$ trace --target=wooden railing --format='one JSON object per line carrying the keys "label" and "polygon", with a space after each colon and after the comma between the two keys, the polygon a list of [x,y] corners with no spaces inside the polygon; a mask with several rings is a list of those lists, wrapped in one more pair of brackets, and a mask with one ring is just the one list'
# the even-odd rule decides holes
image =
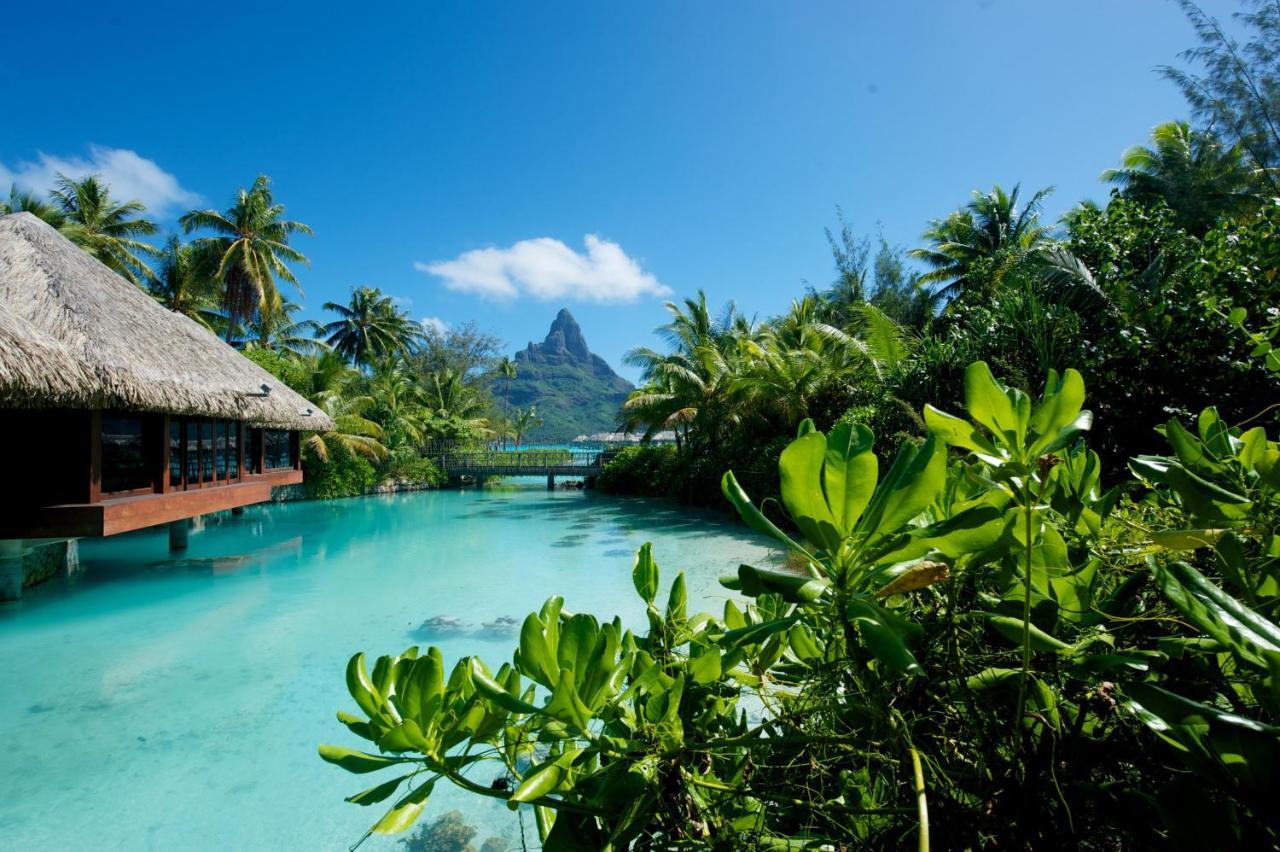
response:
{"label": "wooden railing", "polygon": [[554,476],[591,477],[599,473],[611,454],[600,450],[534,450],[530,451],[476,451],[442,452],[432,458],[446,476]]}

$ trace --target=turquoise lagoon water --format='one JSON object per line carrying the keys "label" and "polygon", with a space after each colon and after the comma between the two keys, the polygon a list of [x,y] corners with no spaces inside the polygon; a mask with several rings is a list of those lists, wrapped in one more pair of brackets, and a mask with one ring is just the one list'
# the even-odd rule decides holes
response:
{"label": "turquoise lagoon water", "polygon": [[[34,589],[19,603],[0,606],[0,848],[19,850],[347,849],[381,814],[380,805],[363,808],[342,801],[379,776],[354,776],[318,760],[318,743],[363,744],[333,719],[337,708],[354,710],[342,674],[352,652],[397,653],[412,644],[440,644],[449,665],[461,655],[478,654],[495,665],[509,658],[515,636],[491,636],[479,626],[503,615],[521,619],[552,593],[564,594],[568,608],[643,622],[629,577],[634,550],[651,539],[666,583],[684,569],[693,601],[718,612],[726,595],[715,579],[741,562],[767,559],[770,551],[760,539],[716,516],[663,504],[531,489],[429,493],[252,507],[239,517],[220,515],[191,537],[187,553],[171,557],[162,528],[79,544],[84,573]],[[422,821],[458,808],[478,830],[473,844],[498,836],[519,849],[520,819],[499,802],[474,798],[439,784]],[[455,616],[468,627],[450,635],[424,636],[421,622],[435,615]],[[373,837],[361,849],[392,849],[395,841]],[[537,838],[530,815],[524,828]]]}

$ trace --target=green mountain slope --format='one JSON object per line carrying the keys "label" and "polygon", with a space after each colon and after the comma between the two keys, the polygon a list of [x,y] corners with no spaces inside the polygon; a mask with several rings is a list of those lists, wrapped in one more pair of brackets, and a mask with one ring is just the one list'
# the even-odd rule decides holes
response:
{"label": "green mountain slope", "polygon": [[[590,352],[580,327],[566,308],[558,312],[543,343],[531,343],[515,355],[518,368],[517,378],[510,384],[510,402],[513,409],[534,405],[545,424],[524,438],[525,442],[550,443],[568,442],[578,435],[609,431],[615,428],[620,406],[634,386],[616,374],[602,358]],[[501,399],[506,384],[500,378],[495,385],[495,394]]]}

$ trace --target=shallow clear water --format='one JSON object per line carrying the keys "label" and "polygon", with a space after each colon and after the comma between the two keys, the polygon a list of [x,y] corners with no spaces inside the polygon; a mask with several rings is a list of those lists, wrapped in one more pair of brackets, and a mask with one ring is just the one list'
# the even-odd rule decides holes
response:
{"label": "shallow clear water", "polygon": [[[397,653],[412,644],[438,644],[449,666],[460,655],[479,654],[494,666],[509,658],[516,636],[488,636],[479,625],[504,615],[521,619],[551,594],[564,594],[567,608],[642,623],[643,610],[630,585],[630,565],[637,546],[652,539],[665,584],[684,569],[693,602],[718,612],[726,595],[715,578],[769,553],[762,540],[714,515],[665,504],[529,488],[505,491],[433,492],[326,502],[251,507],[241,517],[219,516],[191,537],[188,552],[171,557],[164,528],[79,544],[84,574],[32,589],[20,603],[0,605],[0,849],[347,849],[382,814],[381,805],[363,808],[342,801],[378,776],[354,776],[318,760],[319,742],[364,745],[333,719],[336,709],[354,710],[342,673],[352,652]],[[440,784],[421,822],[456,808],[477,828],[473,846],[495,836],[520,849],[518,817],[496,801],[478,800]],[[469,626],[450,635],[423,635],[421,622],[435,615],[453,615]],[[373,838],[362,849],[390,848],[392,841]],[[536,838],[531,817],[524,826]]]}

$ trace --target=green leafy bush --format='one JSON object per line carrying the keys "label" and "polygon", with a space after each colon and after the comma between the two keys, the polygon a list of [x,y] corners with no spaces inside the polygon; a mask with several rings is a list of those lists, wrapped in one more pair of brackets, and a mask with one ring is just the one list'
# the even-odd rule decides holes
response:
{"label": "green leafy bush", "polygon": [[652,444],[626,447],[616,453],[603,468],[597,479],[597,488],[606,493],[642,496],[670,496],[677,463],[676,447],[670,445]]}
{"label": "green leafy bush", "polygon": [[383,479],[373,462],[350,451],[346,446],[335,442],[329,449],[328,461],[321,461],[312,453],[303,453],[304,483],[307,495],[316,499],[328,499],[364,495]]}
{"label": "green leafy bush", "polygon": [[844,422],[825,435],[806,422],[779,458],[779,492],[791,535],[764,515],[729,472],[722,491],[750,526],[778,542],[797,572],[743,565],[723,583],[743,595],[716,614],[690,614],[682,575],[660,600],[660,575],[649,544],[637,554],[632,580],[649,613],[643,634],[583,613],[569,615],[557,596],[525,620],[516,653],[496,670],[467,657],[448,670],[436,647],[380,658],[370,674],[360,654],[351,660],[346,681],[362,715],[339,714],[340,721],[382,754],[323,745],[321,757],[356,773],[396,768],[400,775],[351,798],[362,805],[401,796],[373,831],[391,833],[410,825],[439,779],[532,810],[546,849],[900,847],[912,836],[923,849],[935,835],[948,847],[1270,848],[1280,841],[1280,821],[1269,802],[1280,765],[1280,629],[1274,619],[1280,600],[1280,446],[1260,429],[1233,429],[1207,409],[1191,431],[1175,420],[1163,427],[1174,454],[1134,459],[1146,493],[1137,503],[1119,504],[1119,489],[1102,490],[1099,459],[1081,440],[1092,424],[1079,373],[1051,374],[1039,399],[999,382],[978,362],[963,372],[965,419],[926,407],[927,440],[902,443],[891,463],[881,465],[867,427]]}

